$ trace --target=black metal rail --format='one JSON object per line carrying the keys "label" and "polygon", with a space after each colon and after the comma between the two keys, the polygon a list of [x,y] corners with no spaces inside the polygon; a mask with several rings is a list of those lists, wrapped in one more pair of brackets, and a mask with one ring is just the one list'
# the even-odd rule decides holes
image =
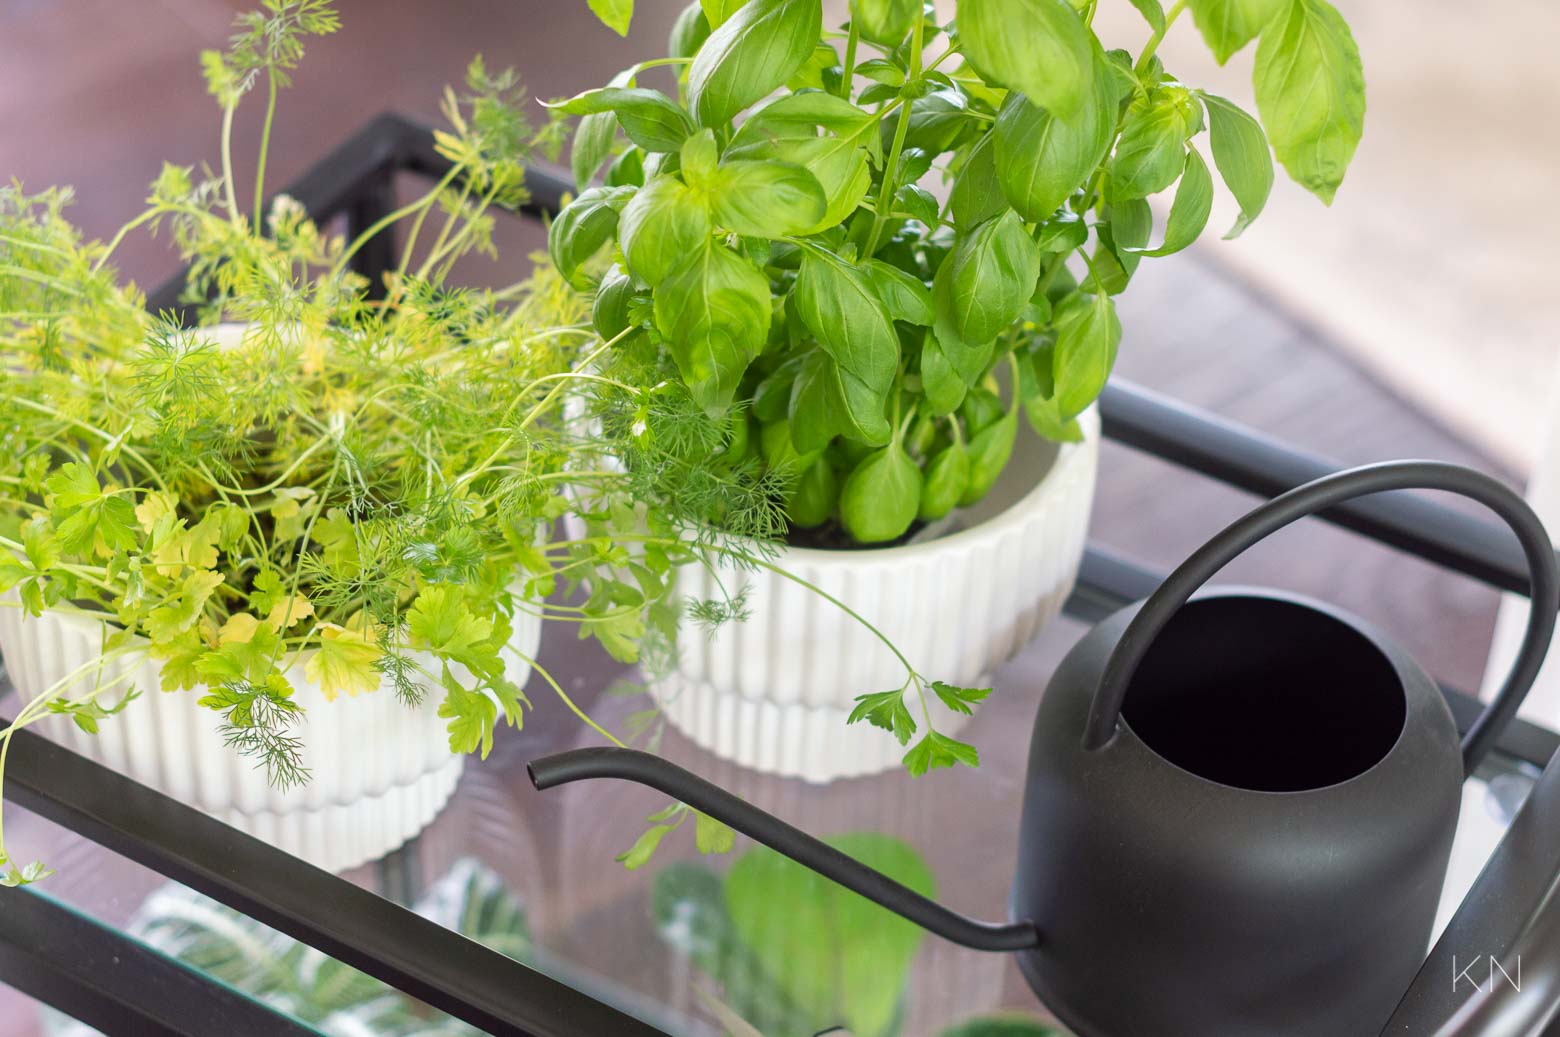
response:
{"label": "black metal rail", "polygon": [[[489,1032],[547,1037],[656,1034],[661,1031],[193,810],[24,731],[14,738],[7,793],[24,806]],[[1127,383],[1113,382],[1100,401],[1107,436],[1255,494],[1270,496],[1341,467]],[[319,221],[345,215],[354,234],[387,211],[398,172],[443,177],[451,164],[436,152],[428,129],[401,116],[379,116],[286,189]],[[1506,590],[1527,591],[1521,553],[1506,530],[1412,494],[1386,494],[1330,511],[1323,518]],[[1161,576],[1103,548],[1091,547],[1068,610],[1091,619],[1147,594]],[[10,909],[27,892],[0,900],[0,979],[39,988],[93,983],[58,960],[23,960],[3,950]],[[139,1019],[158,1019],[154,988],[105,991],[105,1028],[113,1032],[165,1032],[135,1028]],[[1481,879],[1481,887],[1531,889],[1552,878],[1556,861],[1515,854]],[[1536,765],[1551,759],[1560,740],[1554,732],[1518,720],[1500,741],[1499,749]],[[556,209],[570,184],[558,174],[537,168],[529,177],[533,199],[521,212],[536,216]],[[389,248],[361,252],[354,267],[374,280],[386,268]],[[151,293],[150,308],[178,311],[181,278]],[[1471,697],[1448,689],[1452,710],[1464,728],[1479,707]],[[1560,830],[1560,810],[1530,806],[1534,824]],[[116,934],[82,930],[82,938],[107,949]]]}
{"label": "black metal rail", "polygon": [[22,992],[106,1033],[144,1035],[148,1037],[209,1037],[213,1034],[309,1035],[317,1033],[281,1013],[43,895],[24,889],[0,889],[0,977]]}

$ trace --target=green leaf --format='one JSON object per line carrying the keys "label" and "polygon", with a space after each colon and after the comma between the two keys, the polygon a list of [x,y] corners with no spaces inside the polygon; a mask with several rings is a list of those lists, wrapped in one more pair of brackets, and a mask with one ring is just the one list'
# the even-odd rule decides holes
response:
{"label": "green leaf", "polygon": [[906,532],[916,517],[921,494],[922,475],[920,469],[897,442],[892,442],[870,454],[857,464],[845,481],[840,497],[840,514],[843,525],[855,541],[862,545],[895,540]]}
{"label": "green leaf", "polygon": [[1153,30],[1162,34],[1166,25],[1165,15],[1159,0],[1129,0],[1132,4],[1143,16]]}
{"label": "green leaf", "polygon": [[1026,94],[1031,100],[1069,123],[1083,113],[1092,73],[1091,50],[1092,36],[1075,9],[1064,0],[960,0],[957,11],[958,40],[971,63],[987,80]]}
{"label": "green leaf", "polygon": [[720,26],[746,2],[746,0],[698,0],[709,25],[712,29]]}
{"label": "green leaf", "polygon": [[848,724],[865,720],[872,725],[892,733],[901,745],[907,744],[916,731],[917,726],[905,702],[905,688],[899,688],[884,692],[864,694],[855,698],[855,705],[847,720]]}
{"label": "green leaf", "polygon": [[1266,136],[1256,119],[1225,98],[1202,92],[1201,97],[1209,114],[1210,138],[1214,161],[1226,185],[1241,207],[1239,219],[1225,236],[1226,240],[1238,237],[1260,214],[1268,198],[1274,179],[1273,163]]}
{"label": "green leaf", "polygon": [[769,282],[751,262],[729,249],[708,241],[655,289],[654,319],[695,401],[711,415],[719,415],[729,406],[745,370],[764,348],[772,315]]}
{"label": "green leaf", "polygon": [[414,647],[427,649],[475,670],[482,670],[496,661],[497,647],[487,643],[494,630],[493,620],[475,615],[466,603],[464,589],[459,585],[442,584],[423,587],[407,614],[407,629]]}
{"label": "green leaf", "polygon": [[697,54],[688,72],[689,101],[701,126],[718,126],[783,85],[808,59],[821,35],[821,0],[750,0],[723,22],[705,12],[714,29]]}
{"label": "green leaf", "polygon": [[852,22],[863,38],[892,49],[903,41],[912,29],[916,19],[922,16],[922,0],[850,0],[849,9]]}
{"label": "green leaf", "polygon": [[807,233],[823,218],[827,210],[827,200],[817,179],[802,167],[779,161],[738,160],[721,163],[711,182],[710,193],[716,224],[741,235],[770,238]]}
{"label": "green leaf", "polygon": [[684,8],[674,23],[668,37],[668,56],[675,58],[691,59],[709,35],[711,31],[711,24],[697,0],[692,0]]}
{"label": "green leaf", "polygon": [[1284,6],[1285,0],[1191,0],[1190,6],[1196,24],[1219,64],[1224,65],[1231,56],[1256,37]]}
{"label": "green leaf", "polygon": [[939,222],[939,214],[940,206],[935,196],[930,192],[916,184],[903,184],[896,190],[894,198],[894,207],[896,211],[906,213],[929,228],[936,228]]}
{"label": "green leaf", "polygon": [[627,36],[634,9],[634,0],[588,0],[588,5],[600,20],[620,36]]}
{"label": "green leaf", "polygon": [[636,870],[648,862],[664,837],[677,826],[662,824],[653,826],[642,833],[631,848],[614,858],[629,870]]}
{"label": "green leaf", "polygon": [[828,459],[820,457],[798,479],[786,502],[787,523],[796,528],[813,528],[823,524],[834,514],[839,498],[839,481],[833,466]]}
{"label": "green leaf", "polygon": [[317,684],[328,700],[332,700],[342,691],[353,697],[362,692],[374,692],[380,687],[382,675],[375,665],[382,654],[380,648],[358,631],[322,624],[314,653],[305,665],[305,676]]}
{"label": "green leaf", "polygon": [[974,435],[969,444],[970,472],[964,491],[959,500],[960,506],[969,506],[980,500],[993,486],[1010,459],[1016,438],[1017,424],[1017,412],[1005,412],[1000,418]]}
{"label": "green leaf", "polygon": [[1001,213],[1010,206],[1003,192],[996,164],[995,134],[987,134],[978,141],[967,157],[956,178],[949,197],[949,209],[956,227],[962,229],[972,228]]}
{"label": "green leaf", "polygon": [[899,340],[889,311],[877,293],[872,277],[862,269],[810,249],[804,256],[790,298],[802,322],[843,371],[857,378],[879,401],[879,414],[896,376],[899,358]]}
{"label": "green leaf", "polygon": [[985,700],[991,694],[992,688],[968,688],[954,686],[941,681],[933,681],[931,686],[934,693],[949,709],[967,715],[972,715],[974,706]]}
{"label": "green leaf", "polygon": [[928,464],[918,509],[918,518],[924,521],[933,521],[942,518],[957,506],[968,485],[970,472],[969,452],[962,442],[955,441],[933,456]]}
{"label": "green leaf", "polygon": [[[612,152],[612,141],[618,132],[618,116],[610,112],[595,112],[580,119],[580,125],[574,128],[574,145],[569,150],[569,170],[574,173],[574,186],[578,191],[585,189]],[[633,81],[632,71],[618,73],[607,86],[626,87]]]}
{"label": "green leaf", "polygon": [[1131,250],[1146,247],[1152,231],[1153,219],[1151,208],[1145,199],[1135,199],[1127,202],[1105,206],[1105,221],[1097,226],[1096,231],[1100,243],[1093,253],[1092,271],[1085,284],[1088,289],[1114,295],[1124,290],[1140,261],[1140,254]]}
{"label": "green leaf", "polygon": [[1156,257],[1170,255],[1183,249],[1195,241],[1206,225],[1211,209],[1213,194],[1212,179],[1205,163],[1195,147],[1189,147],[1185,159],[1185,168],[1167,222],[1165,238],[1160,246],[1151,250],[1139,251],[1142,256]]}
{"label": "green leaf", "polygon": [[624,207],[618,225],[618,236],[629,270],[646,283],[654,287],[701,249],[710,237],[713,227],[707,206],[675,176],[663,175],[655,178],[637,191]]}
{"label": "green leaf", "polygon": [[[785,96],[757,110],[743,122],[726,153],[726,159],[775,159],[806,168],[820,183],[828,202],[824,217],[807,233],[813,233],[836,225],[854,212],[873,185],[867,156],[879,143],[871,116],[843,99],[815,91]],[[827,131],[825,137],[817,135],[820,127]]]}
{"label": "green leaf", "polygon": [[1109,152],[1116,133],[1118,98],[1115,74],[1097,44],[1092,49],[1091,82],[1078,118],[1068,122],[1033,104],[1022,94],[1010,94],[1001,107],[994,132],[994,156],[999,182],[1008,201],[1029,222],[1044,222],[1090,177]]}
{"label": "green leaf", "polygon": [[[821,452],[836,435],[844,435],[855,441],[873,446],[886,444],[892,436],[893,429],[884,413],[886,403],[885,394],[843,368],[825,347],[820,346],[804,355],[792,386],[788,412],[787,428],[789,440],[796,452],[799,471],[808,470],[816,453]],[[772,460],[771,467],[780,467]]]}
{"label": "green leaf", "polygon": [[1257,106],[1277,157],[1292,178],[1329,205],[1345,175],[1362,134],[1366,105],[1364,75],[1358,50],[1345,19],[1325,0],[1292,0],[1286,13],[1262,34],[1253,71]]}
{"label": "green leaf", "polygon": [[580,267],[617,233],[620,210],[634,193],[634,188],[593,187],[584,191],[557,214],[549,227],[548,246],[553,263],[567,280],[573,282]]}
{"label": "green leaf", "polygon": [[968,388],[968,382],[953,365],[946,354],[938,335],[929,330],[924,338],[920,362],[923,394],[934,416],[949,415],[961,405]]}
{"label": "green leaf", "polygon": [[1073,418],[1092,404],[1104,387],[1114,363],[1121,334],[1121,326],[1111,297],[1103,292],[1090,295],[1078,292],[1067,297],[1056,311],[1057,339],[1053,365],[1056,403],[1062,420]]}
{"label": "green leaf", "polygon": [[934,769],[954,766],[960,763],[973,767],[979,767],[979,756],[977,750],[969,744],[944,735],[934,730],[928,730],[903,758],[903,764],[913,776],[921,776]]}
{"label": "green leaf", "polygon": [[498,706],[484,694],[461,686],[446,664],[443,671],[444,701],[439,703],[439,716],[449,721],[445,726],[450,738],[450,752],[463,754],[475,752],[480,748],[484,761],[493,750],[493,732],[498,723]]}
{"label": "green leaf", "polygon": [[[888,1037],[900,1015],[910,967],[925,934],[919,927],[765,847],[754,847],[733,864],[725,885],[727,911],[739,940],[796,1005],[830,1007],[833,1017],[857,1037]],[[936,888],[929,868],[910,846],[875,832],[834,836],[826,840],[831,846],[922,895],[933,896]],[[815,1033],[817,1025],[798,1029],[767,1029],[768,1034]]]}
{"label": "green leaf", "polygon": [[961,342],[973,345],[990,343],[1019,317],[1034,290],[1040,267],[1040,255],[1017,213],[1010,210],[960,235],[952,252],[943,260],[934,280],[934,301],[939,322],[945,320]]}
{"label": "green leaf", "polygon": [[646,151],[652,153],[677,151],[695,127],[687,112],[659,91],[647,88],[608,86],[587,91],[563,101],[550,103],[544,106],[573,115],[591,115],[601,113],[614,113],[628,138]]}
{"label": "green leaf", "polygon": [[870,259],[863,266],[876,293],[883,303],[892,319],[922,326],[930,326],[934,319],[934,309],[930,290],[919,278],[882,260]]}
{"label": "green leaf", "polygon": [[1201,108],[1190,92],[1178,86],[1159,87],[1135,99],[1129,107],[1115,152],[1108,167],[1106,198],[1114,204],[1158,193],[1173,183],[1184,167],[1187,142],[1201,127]]}
{"label": "green leaf", "polygon": [[735,833],[729,826],[701,812],[694,811],[696,848],[700,854],[722,854],[730,852],[734,845]]}

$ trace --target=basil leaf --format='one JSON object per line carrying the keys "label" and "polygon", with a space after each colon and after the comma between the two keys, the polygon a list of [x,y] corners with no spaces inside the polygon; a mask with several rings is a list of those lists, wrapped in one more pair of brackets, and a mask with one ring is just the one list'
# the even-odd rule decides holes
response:
{"label": "basil leaf", "polygon": [[894,201],[897,209],[908,214],[929,228],[936,228],[939,223],[939,204],[935,196],[928,191],[914,184],[905,184],[896,191]]}
{"label": "basil leaf", "polygon": [[564,277],[573,284],[580,266],[600,249],[617,232],[619,212],[633,189],[596,187],[585,190],[558,213],[549,228],[548,247],[553,263]]}
{"label": "basil leaf", "polygon": [[599,334],[606,339],[614,338],[630,326],[629,301],[634,295],[633,278],[620,266],[614,265],[601,279],[593,300],[592,311],[592,323]]}
{"label": "basil leaf", "polygon": [[860,380],[876,396],[878,412],[892,387],[898,369],[899,340],[888,311],[865,272],[842,261],[809,251],[804,257],[790,299],[804,325],[845,372]]}
{"label": "basil leaf", "polygon": [[969,475],[959,502],[960,506],[969,506],[979,501],[993,486],[1010,459],[1016,438],[1017,416],[1016,411],[1007,413],[972,437],[969,446]]}
{"label": "basil leaf", "polygon": [[1128,109],[1114,155],[1108,167],[1106,198],[1113,203],[1146,197],[1165,189],[1179,176],[1185,164],[1186,147],[1191,135],[1201,129],[1201,108],[1190,92],[1180,87],[1159,87],[1134,100]]}
{"label": "basil leaf", "polygon": [[1114,363],[1121,334],[1121,327],[1112,299],[1104,293],[1089,295],[1074,292],[1057,309],[1057,338],[1053,360],[1054,398],[1061,419],[1065,421],[1083,412],[1098,396],[1104,387]]}
{"label": "basil leaf", "polygon": [[[758,110],[743,123],[726,151],[727,159],[775,159],[805,168],[820,184],[828,201],[822,218],[804,233],[815,233],[838,224],[856,210],[873,185],[867,155],[878,146],[871,116],[840,98],[811,92],[787,96]],[[818,127],[838,132],[837,136],[818,136]]]}
{"label": "basil leaf", "polygon": [[712,29],[719,27],[734,13],[743,6],[746,0],[698,0],[707,20]]}
{"label": "basil leaf", "polygon": [[[571,168],[577,189],[583,190],[594,177],[610,153],[618,123],[616,115],[609,110],[582,116],[576,129],[571,149]],[[613,87],[626,87],[633,81],[631,71],[625,71],[616,75],[609,85]]]}
{"label": "basil leaf", "polygon": [[729,406],[746,368],[764,347],[772,315],[769,282],[756,267],[731,250],[709,241],[656,288],[653,311],[656,328],[664,339],[694,400],[712,416],[721,414]]}
{"label": "basil leaf", "polygon": [[966,56],[985,79],[1023,93],[1063,121],[1074,122],[1083,112],[1093,72],[1091,56],[1092,35],[1067,0],[960,0],[957,12],[958,39]]}
{"label": "basil leaf", "polygon": [[675,177],[664,174],[652,180],[632,197],[624,208],[619,222],[618,237],[629,271],[652,287],[658,285],[708,240],[713,228],[707,208],[690,189]]}
{"label": "basil leaf", "polygon": [[786,141],[816,140],[818,127],[847,137],[864,129],[873,121],[872,116],[844,99],[825,93],[811,91],[781,97],[752,113],[742,124],[732,138],[728,155],[740,156],[743,149]]}
{"label": "basil leaf", "polygon": [[949,209],[956,227],[965,229],[974,227],[988,219],[1000,214],[1010,206],[1003,193],[997,170],[994,134],[988,134],[980,139],[969,153],[954,182],[949,198]]}
{"label": "basil leaf", "polygon": [[621,36],[627,36],[634,9],[634,0],[588,0],[588,6],[604,24]]}
{"label": "basil leaf", "polygon": [[683,109],[659,91],[651,89],[608,86],[584,92],[564,101],[551,103],[547,107],[574,115],[587,115],[610,112],[615,113],[627,136],[636,144],[648,152],[675,152],[694,128],[692,121]]}
{"label": "basil leaf", "polygon": [[867,544],[893,540],[904,534],[916,517],[920,502],[922,478],[920,469],[896,441],[868,455],[855,467],[845,481],[840,498],[840,516],[847,531],[858,543]]}
{"label": "basil leaf", "polygon": [[1028,222],[1046,221],[1095,170],[1109,152],[1115,136],[1119,101],[1116,76],[1110,63],[1095,44],[1091,76],[1091,91],[1087,94],[1079,117],[1068,123],[1017,94],[1009,95],[1001,108],[994,132],[994,156],[999,182],[1008,201]]}
{"label": "basil leaf", "polygon": [[1184,171],[1167,221],[1165,238],[1160,246],[1151,250],[1140,250],[1139,255],[1150,257],[1166,256],[1182,250],[1194,242],[1205,227],[1211,210],[1213,191],[1211,176],[1204,161],[1195,147],[1188,147]]}
{"label": "basil leaf", "polygon": [[1105,221],[1096,228],[1099,244],[1092,257],[1092,271],[1087,281],[1088,290],[1114,295],[1123,292],[1142,257],[1133,250],[1146,247],[1152,231],[1153,219],[1152,212],[1146,200],[1135,199],[1129,202],[1107,206],[1104,213]]}
{"label": "basil leaf", "polygon": [[810,57],[821,34],[821,0],[750,0],[722,23],[709,16],[712,26],[717,26],[697,54],[688,72],[689,100],[701,126],[722,125],[745,108],[779,88]]}
{"label": "basil leaf", "polygon": [[774,471],[795,476],[807,470],[823,452],[821,447],[801,453],[792,441],[789,419],[782,417],[760,427],[760,451],[766,465]]}
{"label": "basil leaf", "polygon": [[793,527],[810,528],[821,525],[831,517],[839,497],[839,482],[833,467],[826,458],[818,458],[803,474],[790,495],[786,507],[788,523]]}
{"label": "basil leaf", "polygon": [[1082,217],[1062,209],[1050,220],[1044,223],[1037,238],[1037,246],[1042,253],[1072,252],[1086,244],[1088,233],[1088,225]]}
{"label": "basil leaf", "polygon": [[922,326],[931,326],[934,316],[931,292],[920,279],[909,273],[879,259],[871,259],[864,264],[865,270],[878,296],[882,301],[892,319]]}
{"label": "basil leaf", "polygon": [[932,457],[927,467],[916,517],[923,521],[934,521],[945,516],[958,504],[968,485],[971,467],[969,453],[962,442],[954,442]]}
{"label": "basil leaf", "polygon": [[1153,30],[1162,34],[1165,30],[1166,24],[1164,12],[1159,0],[1129,0],[1132,4],[1143,16]]}
{"label": "basil leaf", "polygon": [[1226,240],[1238,237],[1256,218],[1265,206],[1274,178],[1273,163],[1265,134],[1256,119],[1225,98],[1203,93],[1201,97],[1209,114],[1210,138],[1214,161],[1226,185],[1242,209],[1235,224],[1225,236]]}
{"label": "basil leaf", "polygon": [[[952,149],[962,134],[974,127],[976,123],[969,115],[968,98],[958,89],[939,89],[914,99],[910,104],[910,122],[905,139],[905,149],[917,148],[931,155]],[[882,120],[880,131],[882,142],[885,146],[891,142],[897,128],[895,119]],[[911,182],[917,177],[907,177]]]}
{"label": "basil leaf", "polygon": [[1284,6],[1285,0],[1191,0],[1190,5],[1194,21],[1219,64],[1224,65],[1231,56],[1256,37]]}
{"label": "basil leaf", "polygon": [[702,192],[710,190],[719,158],[719,150],[711,130],[703,128],[683,142],[679,152],[680,171],[684,181],[690,188]]}
{"label": "basil leaf", "polygon": [[805,355],[793,385],[788,412],[790,437],[797,451],[804,456],[824,449],[837,434],[877,447],[892,439],[893,429],[884,413],[886,393],[871,386],[844,368],[828,350],[820,345]]}
{"label": "basil leaf", "polygon": [[992,341],[1017,319],[1032,293],[1039,273],[1040,255],[1017,213],[1010,210],[999,217],[993,218],[961,236],[938,270],[934,282],[934,302],[939,320],[944,320],[961,341],[978,346]]}
{"label": "basil leaf", "polygon": [[1362,135],[1366,103],[1362,65],[1356,44],[1344,19],[1326,0],[1292,0],[1287,14],[1276,20],[1264,33],[1257,49],[1254,76],[1257,105],[1277,157],[1292,178],[1330,205]]}
{"label": "basil leaf", "polygon": [[892,49],[903,41],[912,29],[916,19],[922,16],[922,0],[850,0],[849,9],[852,23],[865,39]]}
{"label": "basil leaf", "polygon": [[697,0],[693,0],[680,13],[669,33],[668,44],[668,56],[676,58],[691,59],[710,34],[712,26]]}
{"label": "basil leaf", "polygon": [[954,368],[945,353],[937,335],[929,330],[924,339],[920,361],[920,371],[923,395],[933,414],[940,417],[953,413],[963,401],[968,390],[968,383]]}
{"label": "basil leaf", "polygon": [[827,209],[827,200],[817,179],[804,168],[780,161],[738,160],[722,163],[716,170],[709,191],[717,225],[739,234],[770,238],[806,233],[822,219]]}

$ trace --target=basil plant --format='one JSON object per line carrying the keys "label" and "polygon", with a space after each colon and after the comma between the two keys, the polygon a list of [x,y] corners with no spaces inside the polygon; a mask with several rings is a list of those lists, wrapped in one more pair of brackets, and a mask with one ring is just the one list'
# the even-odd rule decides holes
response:
{"label": "basil plant", "polygon": [[[702,0],[683,11],[670,36],[670,57],[631,66],[606,85],[552,105],[579,120],[571,160],[580,192],[551,226],[550,255],[567,278],[594,294],[594,323],[603,337],[658,350],[700,410],[726,424],[725,464],[747,459],[784,474],[786,518],[793,529],[838,523],[856,544],[889,542],[986,494],[1009,458],[1021,413],[1041,435],[1061,442],[1081,437],[1077,419],[1106,385],[1122,334],[1115,303],[1141,261],[1181,252],[1204,232],[1215,190],[1207,156],[1241,209],[1232,238],[1261,213],[1273,182],[1273,153],[1298,183],[1330,203],[1362,134],[1365,95],[1360,59],[1346,22],[1326,0],[1179,0],[1166,12],[1156,0],[1129,0],[1145,19],[1146,42],[1134,53],[1104,44],[1090,28],[1099,0],[958,0],[951,23],[917,0],[851,0],[846,26],[824,29],[821,0]],[[1186,8],[1221,64],[1254,39],[1258,120],[1228,100],[1182,83],[1155,54]],[[632,0],[590,0],[607,25],[627,33]],[[1170,203],[1161,227],[1148,198],[1164,192]]]}

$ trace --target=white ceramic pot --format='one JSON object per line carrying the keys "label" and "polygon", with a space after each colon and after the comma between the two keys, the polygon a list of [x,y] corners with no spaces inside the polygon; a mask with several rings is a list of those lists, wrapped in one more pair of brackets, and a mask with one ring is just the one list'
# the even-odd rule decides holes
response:
{"label": "white ceramic pot", "polygon": [[[1085,439],[1074,444],[1049,444],[1023,424],[1012,460],[987,498],[957,514],[956,527],[932,538],[883,549],[826,550],[786,548],[776,565],[839,599],[880,629],[926,678],[979,687],[1058,613],[1074,583],[1085,545],[1097,464],[1100,419],[1093,408],[1079,417]],[[874,773],[898,766],[905,750],[889,733],[864,723],[846,725],[856,696],[901,686],[906,669],[871,632],[820,596],[777,574],[686,566],[679,574],[678,589],[685,599],[713,599],[746,586],[749,619],[721,625],[709,636],[689,623],[682,632],[678,670],[652,688],[669,721],[693,742],[720,757],[760,771],[819,782]],[[965,719],[929,696],[937,729],[953,734]]]}
{"label": "white ceramic pot", "polygon": [[[223,744],[220,715],[196,704],[204,691],[160,692],[159,661],[134,650],[103,665],[104,680],[127,679],[106,696],[115,701],[127,686],[142,692],[121,714],[101,722],[98,734],[87,734],[67,718],[47,717],[36,728],[67,747],[326,870],[340,871],[383,856],[423,829],[448,801],[462,772],[465,757],[450,753],[444,720],[436,715],[443,690],[430,686],[419,708],[405,707],[387,684],[377,691],[329,700],[304,674],[307,652],[285,673],[305,714],[297,729],[310,782],[284,792],[272,787],[254,763]],[[0,645],[9,678],[25,699],[43,692],[83,666],[85,675],[73,688],[77,696],[91,689],[104,626],[98,620],[52,612],[34,618],[15,607],[0,607]],[[540,640],[540,619],[517,612],[509,649],[505,652],[506,674],[523,687]]]}

